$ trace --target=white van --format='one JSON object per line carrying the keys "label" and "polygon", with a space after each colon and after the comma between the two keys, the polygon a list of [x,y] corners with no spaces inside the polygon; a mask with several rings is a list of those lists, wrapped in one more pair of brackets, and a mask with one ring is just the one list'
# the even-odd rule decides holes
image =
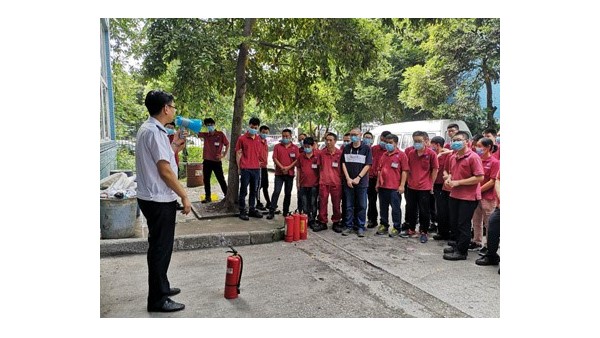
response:
{"label": "white van", "polygon": [[470,138],[472,137],[471,132],[463,120],[438,119],[440,120],[429,120],[413,121],[389,124],[378,126],[370,131],[374,137],[374,144],[378,144],[381,133],[386,130],[398,136],[398,147],[404,151],[405,149],[413,144],[412,133],[416,131],[423,131],[428,133],[430,139],[436,136],[440,136],[444,138],[447,143],[451,141],[447,134],[447,127],[451,124],[456,124],[459,126],[459,130],[468,132]]}

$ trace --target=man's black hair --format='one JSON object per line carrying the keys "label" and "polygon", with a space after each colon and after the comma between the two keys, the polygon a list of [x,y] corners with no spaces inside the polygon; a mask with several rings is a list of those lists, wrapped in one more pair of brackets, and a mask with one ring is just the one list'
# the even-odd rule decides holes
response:
{"label": "man's black hair", "polygon": [[399,143],[398,142],[399,139],[397,135],[389,133],[385,138],[386,140],[390,140],[390,139],[394,141],[395,143]]}
{"label": "man's black hair", "polygon": [[445,141],[443,137],[440,136],[436,136],[431,139],[431,143],[435,143],[436,144],[443,147],[445,143]]}
{"label": "man's black hair", "polygon": [[282,134],[287,132],[291,134],[292,134],[292,131],[290,129],[286,128],[287,129],[282,130]]}
{"label": "man's black hair", "polygon": [[328,132],[325,137],[325,138],[329,136],[332,136],[336,142],[338,139],[338,138],[337,134],[330,132]]}
{"label": "man's black hair", "polygon": [[484,130],[483,133],[484,134],[490,133],[491,134],[495,137],[497,136],[497,130],[492,128],[488,128]]}
{"label": "man's black hair", "polygon": [[205,118],[203,122],[205,124],[203,125],[207,125],[211,124],[214,125],[215,123],[215,121],[211,118]]}
{"label": "man's black hair", "polygon": [[263,130],[269,130],[270,132],[270,128],[268,126],[264,125],[262,125],[261,127],[260,125],[259,132],[265,131]]}
{"label": "man's black hair", "polygon": [[303,144],[306,145],[312,145],[310,146],[314,145],[314,139],[311,137],[307,137],[303,140]]}
{"label": "man's black hair", "polygon": [[447,127],[447,129],[454,128],[458,130],[456,131],[460,130],[458,124],[452,123],[453,124],[449,124]]}
{"label": "man's black hair", "polygon": [[256,126],[260,125],[260,119],[256,117],[251,117],[249,121],[249,125],[258,125]]}
{"label": "man's black hair", "polygon": [[159,114],[162,110],[164,106],[174,101],[174,96],[170,94],[163,91],[152,90],[147,93],[144,103],[150,115],[151,116],[155,116]]}

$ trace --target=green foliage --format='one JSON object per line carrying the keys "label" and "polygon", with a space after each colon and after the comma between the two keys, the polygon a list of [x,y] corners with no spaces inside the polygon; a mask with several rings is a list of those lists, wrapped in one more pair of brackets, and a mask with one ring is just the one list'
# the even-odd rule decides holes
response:
{"label": "green foliage", "polygon": [[186,147],[187,151],[187,162],[190,163],[202,163],[203,159],[203,149],[202,147],[192,146],[189,145]]}
{"label": "green foliage", "polygon": [[135,171],[136,166],[135,165],[135,157],[134,153],[130,150],[123,148],[119,147],[117,151],[117,169],[130,169]]}

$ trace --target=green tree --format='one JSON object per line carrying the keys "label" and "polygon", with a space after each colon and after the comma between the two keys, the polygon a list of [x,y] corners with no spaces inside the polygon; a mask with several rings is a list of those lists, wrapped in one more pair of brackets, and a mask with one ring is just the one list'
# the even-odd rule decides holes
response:
{"label": "green tree", "polygon": [[[157,76],[165,72],[167,64],[176,59],[180,62],[174,87],[174,93],[184,105],[196,104],[205,106],[214,101],[217,95],[234,95],[231,142],[235,144],[244,120],[246,95],[255,100],[257,111],[275,115],[277,111],[289,115],[296,115],[300,123],[306,113],[323,110],[322,98],[331,95],[328,86],[335,88],[337,83],[351,83],[357,80],[359,75],[371,67],[377,58],[379,31],[369,20],[358,19],[155,19],[149,21],[148,38],[144,68],[147,76]],[[233,188],[238,186],[237,168],[233,151],[230,155],[229,183]],[[225,207],[232,209],[237,201],[238,189],[230,189],[225,200]],[[326,117],[326,113],[318,116]]]}

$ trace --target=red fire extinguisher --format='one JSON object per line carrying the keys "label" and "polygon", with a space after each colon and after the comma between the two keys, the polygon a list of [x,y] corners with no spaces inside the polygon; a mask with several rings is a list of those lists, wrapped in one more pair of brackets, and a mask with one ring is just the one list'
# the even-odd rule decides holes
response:
{"label": "red fire extinguisher", "polygon": [[293,240],[295,241],[299,241],[300,239],[300,215],[297,210],[296,210],[293,215],[294,219],[294,225]]}
{"label": "red fire extinguisher", "polygon": [[308,215],[303,213],[301,213],[300,216],[300,239],[302,240],[306,240],[307,238],[307,232]]}
{"label": "red fire extinguisher", "polygon": [[240,287],[243,265],[243,260],[241,255],[231,246],[228,247],[232,250],[226,253],[232,253],[232,255],[227,257],[227,266],[225,284],[224,297],[227,299],[233,299],[237,298],[240,291]]}
{"label": "red fire extinguisher", "polygon": [[291,213],[287,213],[289,214],[285,217],[285,227],[286,225],[285,232],[285,242],[293,242],[293,236],[294,222],[294,218]]}

